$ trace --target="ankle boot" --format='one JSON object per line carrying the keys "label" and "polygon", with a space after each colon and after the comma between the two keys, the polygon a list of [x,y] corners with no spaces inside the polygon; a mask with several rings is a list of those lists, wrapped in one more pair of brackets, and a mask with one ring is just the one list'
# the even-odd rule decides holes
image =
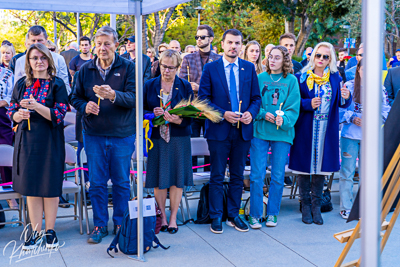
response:
{"label": "ankle boot", "polygon": [[310,176],[308,175],[300,175],[297,177],[297,181],[299,189],[300,198],[302,206],[302,221],[306,224],[310,224],[313,222],[311,210],[311,198],[310,194],[311,186]]}
{"label": "ankle boot", "polygon": [[312,176],[311,187],[311,198],[312,196],[311,205],[312,215],[314,223],[318,225],[322,225],[323,223],[323,219],[321,213],[321,205],[323,190],[325,178],[325,176],[321,175],[314,175]]}

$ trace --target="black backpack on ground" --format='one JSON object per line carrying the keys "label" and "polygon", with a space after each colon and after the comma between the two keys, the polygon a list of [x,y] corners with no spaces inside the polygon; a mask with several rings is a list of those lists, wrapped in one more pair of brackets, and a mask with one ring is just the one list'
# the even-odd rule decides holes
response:
{"label": "black backpack on ground", "polygon": [[[200,192],[200,199],[198,204],[197,215],[197,219],[194,224],[210,224],[212,221],[209,214],[209,183],[207,182],[202,188]],[[224,221],[228,218],[227,211],[227,196],[229,185],[227,182],[223,182],[223,214],[222,221]]]}

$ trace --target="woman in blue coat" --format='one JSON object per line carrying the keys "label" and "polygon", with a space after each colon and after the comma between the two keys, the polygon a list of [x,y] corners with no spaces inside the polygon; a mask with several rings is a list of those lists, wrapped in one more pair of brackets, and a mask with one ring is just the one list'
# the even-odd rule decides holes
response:
{"label": "woman in blue coat", "polygon": [[340,170],[339,158],[339,107],[347,108],[351,102],[351,96],[350,91],[346,88],[341,88],[341,79],[336,66],[336,57],[334,48],[330,43],[322,42],[317,45],[314,49],[308,64],[297,76],[300,85],[301,101],[301,106],[299,118],[295,126],[295,138],[290,153],[290,159],[289,168],[299,175],[297,181],[298,181],[300,197],[302,204],[302,221],[307,224],[313,223],[322,225],[323,221],[320,210],[325,176]]}
{"label": "woman in blue coat", "polygon": [[[154,113],[155,117],[163,116],[167,124],[152,129],[151,140],[153,144],[153,148],[149,150],[148,155],[146,182],[145,188],[154,188],[155,197],[162,214],[161,231],[175,234],[178,230],[176,218],[177,213],[182,196],[183,186],[193,186],[193,177],[191,155],[191,118],[183,118],[177,115],[171,114],[167,111],[174,108],[181,100],[193,99],[193,92],[190,83],[183,79],[179,78],[176,74],[181,63],[181,58],[178,52],[169,49],[162,53],[159,61],[161,71],[161,75],[146,82],[144,86],[144,104],[143,108],[145,113]],[[170,220],[168,224],[165,209],[168,188],[171,210]],[[163,93],[160,92],[162,88]]]}

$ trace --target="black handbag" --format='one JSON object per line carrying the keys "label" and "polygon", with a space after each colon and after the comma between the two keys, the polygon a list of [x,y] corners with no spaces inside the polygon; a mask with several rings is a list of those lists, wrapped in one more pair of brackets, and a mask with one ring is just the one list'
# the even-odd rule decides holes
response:
{"label": "black handbag", "polygon": [[[329,189],[325,189],[323,192],[322,196],[321,207],[321,212],[329,212],[333,210],[333,206],[331,200],[331,194]],[[300,212],[302,212],[302,204],[300,200]]]}

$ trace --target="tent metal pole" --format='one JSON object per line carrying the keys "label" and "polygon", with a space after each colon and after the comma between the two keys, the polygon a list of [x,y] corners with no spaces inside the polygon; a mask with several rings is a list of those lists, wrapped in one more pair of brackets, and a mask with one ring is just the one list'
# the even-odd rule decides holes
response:
{"label": "tent metal pole", "polygon": [[143,262],[146,261],[144,257],[144,249],[143,226],[143,162],[144,164],[143,155],[143,75],[142,38],[142,0],[134,0],[135,4],[135,23],[136,47],[135,52],[136,62],[135,66],[136,76],[136,142],[137,164],[137,189],[138,211],[137,225],[138,247],[138,252],[137,256],[130,256],[129,258]]}
{"label": "tent metal pole", "polygon": [[[54,36],[54,43],[57,47],[57,23],[54,19],[53,23],[53,27],[54,29],[53,28]],[[55,15],[54,16],[55,18]]]}
{"label": "tent metal pole", "polygon": [[118,15],[114,14],[110,14],[110,27],[114,29],[116,32],[116,16]]}
{"label": "tent metal pole", "polygon": [[381,196],[381,182],[383,159],[382,121],[381,114],[382,92],[382,55],[380,51],[383,51],[383,5],[384,1],[380,0],[364,0],[362,8],[362,17],[363,21],[362,34],[365,55],[363,58],[363,84],[362,98],[363,108],[362,131],[363,139],[361,145],[361,174],[363,178],[361,184],[361,228],[362,233],[361,238],[362,242],[361,247],[361,266],[368,267],[373,267],[380,266],[380,252]]}
{"label": "tent metal pole", "polygon": [[79,45],[79,40],[81,36],[80,35],[80,13],[78,12],[76,16],[78,17],[76,17],[77,23],[77,41]]}

